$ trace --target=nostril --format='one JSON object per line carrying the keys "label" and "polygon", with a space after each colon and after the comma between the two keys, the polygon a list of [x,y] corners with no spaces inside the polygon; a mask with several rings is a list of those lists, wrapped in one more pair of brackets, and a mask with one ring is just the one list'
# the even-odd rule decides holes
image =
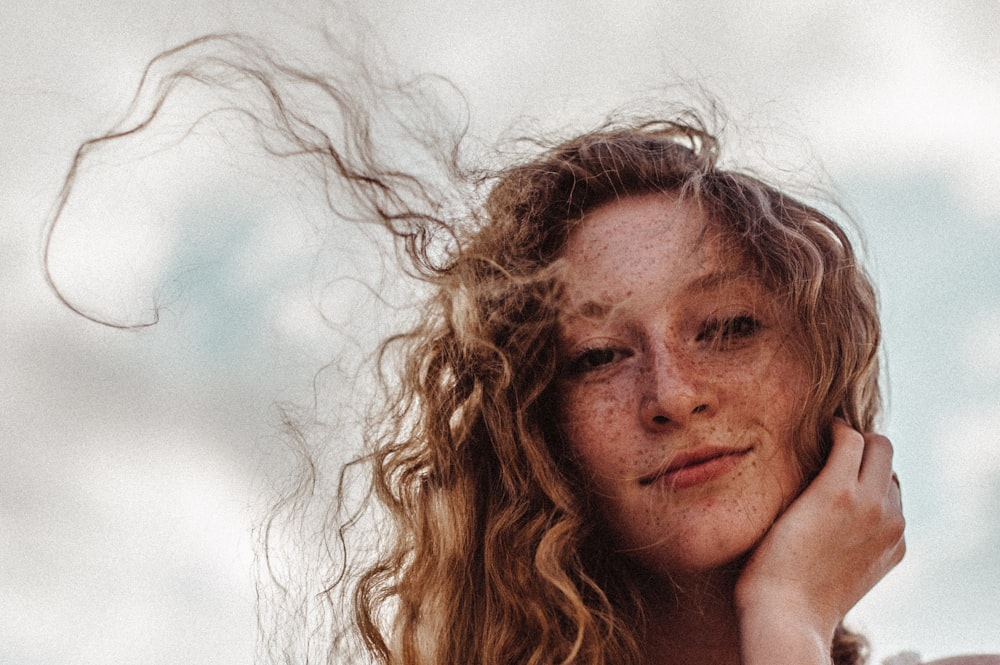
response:
{"label": "nostril", "polygon": [[692,414],[696,414],[704,412],[707,408],[708,408],[706,404],[702,404],[697,406],[692,410]]}
{"label": "nostril", "polygon": [[653,417],[653,422],[660,425],[665,424],[669,422],[669,418],[663,415],[657,415]]}

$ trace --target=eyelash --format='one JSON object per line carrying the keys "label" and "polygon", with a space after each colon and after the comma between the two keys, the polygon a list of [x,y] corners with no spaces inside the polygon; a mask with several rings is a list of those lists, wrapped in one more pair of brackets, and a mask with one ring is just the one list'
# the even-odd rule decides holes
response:
{"label": "eyelash", "polygon": [[[762,322],[750,315],[740,315],[728,318],[707,320],[701,327],[694,341],[701,343],[706,342],[712,346],[723,349],[735,347],[757,334],[763,327]],[[583,350],[570,360],[566,367],[566,374],[581,374],[598,370],[619,360],[627,358],[634,354],[630,350],[611,346],[596,346]]]}
{"label": "eyelash", "polygon": [[619,359],[630,357],[632,353],[628,350],[612,347],[597,347],[585,349],[574,357],[567,366],[567,374],[580,374],[597,370]]}
{"label": "eyelash", "polygon": [[696,338],[697,342],[705,342],[722,347],[734,345],[755,335],[762,329],[762,323],[751,315],[740,315],[729,318],[709,320],[703,325]]}

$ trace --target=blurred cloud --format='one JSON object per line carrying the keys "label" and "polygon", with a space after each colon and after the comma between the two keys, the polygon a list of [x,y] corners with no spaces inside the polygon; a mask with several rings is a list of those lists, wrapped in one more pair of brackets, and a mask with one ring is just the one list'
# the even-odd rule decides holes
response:
{"label": "blurred cloud", "polygon": [[[381,263],[389,256],[362,230],[331,226],[321,202],[298,172],[262,158],[230,116],[206,123],[183,145],[128,143],[105,152],[88,167],[56,238],[56,277],[73,298],[109,315],[136,321],[162,305],[161,325],[133,334],[103,329],[60,308],[41,280],[39,232],[78,143],[108,128],[126,105],[150,56],[208,30],[234,28],[270,36],[309,63],[325,52],[315,24],[347,32],[343,44],[378,60],[380,43],[402,68],[444,74],[467,96],[474,134],[487,142],[534,117],[544,129],[593,123],[622,103],[651,96],[691,98],[693,81],[719,97],[731,114],[735,153],[792,180],[808,182],[829,174],[863,224],[883,302],[892,400],[889,418],[908,512],[910,550],[906,562],[863,602],[853,617],[871,632],[879,656],[912,647],[930,655],[1000,648],[997,602],[1000,492],[998,381],[1000,373],[1000,186],[1000,85],[999,3],[898,2],[835,6],[817,0],[759,6],[721,2],[509,2],[474,8],[462,3],[388,2],[364,9],[369,25],[325,3],[296,0],[281,10],[256,1],[240,6],[176,0],[72,6],[53,2],[10,7],[0,28],[3,62],[0,159],[0,339],[6,354],[0,372],[0,663],[237,663],[251,660],[254,637],[251,529],[288,466],[277,429],[276,401],[311,404],[313,380],[346,392],[357,353],[406,315],[395,308],[414,299]],[[187,130],[194,104],[165,125],[162,137]],[[339,355],[346,360],[324,375],[316,371]],[[379,291],[389,302],[379,305],[361,282]]]}
{"label": "blurred cloud", "polygon": [[1000,310],[985,308],[981,311],[976,313],[964,340],[965,360],[965,370],[971,373],[979,380],[988,386],[996,387],[1000,380]]}
{"label": "blurred cloud", "polygon": [[938,433],[934,456],[942,475],[941,481],[947,489],[948,505],[951,526],[950,533],[955,538],[948,550],[950,555],[959,555],[966,551],[987,553],[986,545],[996,543],[1000,531],[993,508],[1000,485],[1000,407],[993,396],[994,400],[984,399],[979,403],[951,414],[947,421],[940,424],[943,430]]}

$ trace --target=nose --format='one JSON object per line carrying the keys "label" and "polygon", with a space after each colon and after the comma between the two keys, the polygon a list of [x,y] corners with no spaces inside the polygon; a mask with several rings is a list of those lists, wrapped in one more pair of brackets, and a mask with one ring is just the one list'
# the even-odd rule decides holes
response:
{"label": "nose", "polygon": [[670,425],[684,425],[694,418],[710,416],[716,407],[715,398],[710,388],[708,378],[698,365],[682,353],[672,353],[667,350],[661,350],[649,356],[649,363],[642,373],[640,416],[643,426],[652,429],[661,429]]}

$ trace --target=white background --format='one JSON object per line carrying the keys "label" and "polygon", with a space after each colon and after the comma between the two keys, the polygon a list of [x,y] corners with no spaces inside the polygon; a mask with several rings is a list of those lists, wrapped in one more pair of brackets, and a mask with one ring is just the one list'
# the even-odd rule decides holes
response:
{"label": "white background", "polygon": [[321,249],[337,245],[317,226],[274,221],[319,214],[276,202],[287,183],[264,172],[231,141],[197,140],[155,167],[110,154],[100,166],[108,176],[82,193],[91,204],[74,231],[68,223],[59,266],[73,295],[126,316],[143,316],[154,291],[165,306],[160,326],[139,332],[111,331],[79,318],[58,304],[44,283],[39,255],[42,228],[78,143],[113,126],[127,105],[147,61],[162,50],[207,31],[240,29],[290,45],[288,52],[307,57],[320,24],[384,45],[402,71],[431,71],[449,77],[468,97],[474,132],[488,140],[520,118],[537,117],[549,128],[589,118],[650,93],[669,98],[672,83],[696,81],[724,102],[746,153],[801,177],[825,173],[863,228],[884,311],[890,391],[887,431],[895,443],[908,520],[908,557],[850,616],[870,637],[878,658],[909,648],[930,656],[1000,650],[1000,260],[1000,7],[997,1],[848,3],[802,2],[509,2],[480,7],[468,2],[387,2],[351,10],[371,21],[345,23],[345,12],[298,0],[279,12],[263,2],[211,3],[188,0],[80,3],[47,1],[7,3],[0,13],[0,557],[0,663],[13,665],[139,663],[248,663],[255,643],[252,531],[283,472],[276,402],[309,400],[314,372],[333,355],[351,351],[317,319],[316,302],[333,312],[309,267]]}

